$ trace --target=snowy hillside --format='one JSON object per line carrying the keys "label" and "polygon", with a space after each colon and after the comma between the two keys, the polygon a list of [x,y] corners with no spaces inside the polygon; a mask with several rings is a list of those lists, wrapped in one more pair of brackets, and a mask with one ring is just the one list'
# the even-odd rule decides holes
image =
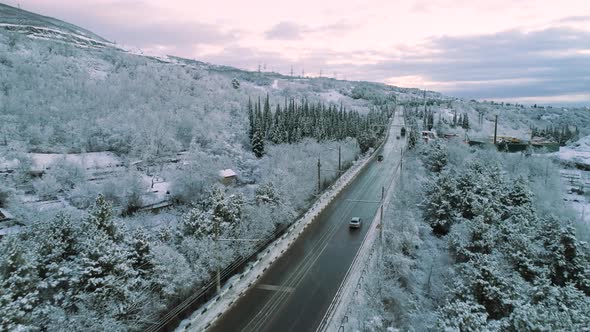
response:
{"label": "snowy hillside", "polygon": [[112,43],[97,35],[89,31],[74,25],[52,18],[40,15],[6,5],[0,3],[0,30],[4,30],[22,33],[31,37],[37,38],[59,40],[84,46],[91,47],[113,47]]}

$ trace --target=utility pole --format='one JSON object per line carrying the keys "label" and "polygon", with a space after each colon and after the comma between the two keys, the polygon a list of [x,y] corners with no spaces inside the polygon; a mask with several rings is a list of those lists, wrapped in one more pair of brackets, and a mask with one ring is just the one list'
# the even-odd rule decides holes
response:
{"label": "utility pole", "polygon": [[495,115],[495,119],[494,136],[494,142],[493,140],[494,146],[497,142],[497,129],[498,119],[498,115]]}
{"label": "utility pole", "polygon": [[383,226],[383,218],[384,200],[385,190],[384,186],[382,186],[381,199],[380,216],[380,222]]}
{"label": "utility pole", "polygon": [[338,167],[339,175],[340,175],[342,170],[341,165],[341,146],[339,146],[338,149]]}
{"label": "utility pole", "polygon": [[318,195],[320,194],[321,190],[321,177],[320,179],[321,166],[320,157],[318,157],[318,161],[317,165],[318,169],[317,171],[318,179]]}
{"label": "utility pole", "polygon": [[293,77],[293,67],[291,64],[291,67],[290,76]]}
{"label": "utility pole", "polygon": [[[219,250],[220,252],[219,245],[219,221],[215,220],[215,247],[217,259],[218,260],[220,259]],[[221,289],[220,272],[219,262],[216,262],[217,265],[216,270],[216,285],[217,293],[219,294]]]}

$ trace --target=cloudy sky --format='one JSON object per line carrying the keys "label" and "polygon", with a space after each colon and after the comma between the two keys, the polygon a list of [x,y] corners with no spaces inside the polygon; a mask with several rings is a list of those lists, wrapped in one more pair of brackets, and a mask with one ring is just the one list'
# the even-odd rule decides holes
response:
{"label": "cloudy sky", "polygon": [[119,44],[137,47],[147,52],[174,55],[254,70],[260,65],[267,70],[288,73],[292,65],[294,72],[358,80],[377,81],[395,85],[430,89],[456,96],[469,98],[561,104],[590,104],[590,0],[299,0],[295,1],[251,0],[1,0],[12,5],[20,4],[21,8],[77,24]]}

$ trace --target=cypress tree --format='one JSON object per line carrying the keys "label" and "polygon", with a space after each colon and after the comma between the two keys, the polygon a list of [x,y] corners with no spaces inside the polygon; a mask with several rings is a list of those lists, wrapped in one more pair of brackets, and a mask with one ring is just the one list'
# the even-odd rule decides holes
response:
{"label": "cypress tree", "polygon": [[250,97],[248,100],[248,111],[249,127],[248,134],[250,142],[251,142],[254,134],[255,128],[255,120],[253,107]]}
{"label": "cypress tree", "polygon": [[272,123],[272,115],[270,109],[269,95],[267,93],[264,104],[263,119],[262,124],[262,129],[264,138],[268,138],[269,131]]}
{"label": "cypress tree", "polygon": [[283,143],[283,132],[281,116],[281,109],[279,104],[277,104],[273,122],[270,131],[269,137],[271,141],[275,144],[278,144]]}

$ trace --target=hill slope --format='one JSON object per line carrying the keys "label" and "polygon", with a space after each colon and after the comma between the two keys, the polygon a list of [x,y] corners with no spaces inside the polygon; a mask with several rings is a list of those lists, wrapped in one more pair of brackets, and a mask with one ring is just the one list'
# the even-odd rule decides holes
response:
{"label": "hill slope", "polygon": [[112,43],[90,31],[66,22],[53,18],[44,16],[6,5],[0,3],[0,29],[20,32],[38,38],[45,38],[66,41],[81,45],[99,47],[112,46]]}

